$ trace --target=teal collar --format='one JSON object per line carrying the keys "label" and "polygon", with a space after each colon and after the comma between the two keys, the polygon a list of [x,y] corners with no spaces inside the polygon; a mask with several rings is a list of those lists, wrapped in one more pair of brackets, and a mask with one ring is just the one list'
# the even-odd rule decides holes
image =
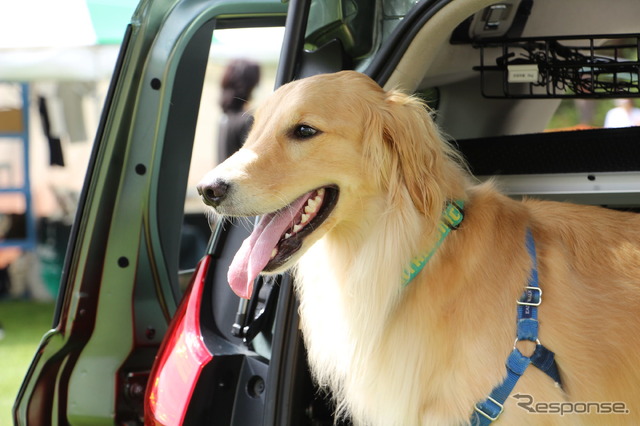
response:
{"label": "teal collar", "polygon": [[443,212],[442,217],[438,224],[439,239],[431,250],[415,257],[410,261],[409,266],[402,272],[402,286],[406,286],[415,278],[428,262],[450,232],[458,228],[464,218],[464,201],[458,200],[457,201],[448,203]]}

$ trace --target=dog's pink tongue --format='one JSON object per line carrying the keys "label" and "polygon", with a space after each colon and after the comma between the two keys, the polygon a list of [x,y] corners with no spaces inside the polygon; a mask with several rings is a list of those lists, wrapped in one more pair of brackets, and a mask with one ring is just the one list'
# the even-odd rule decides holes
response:
{"label": "dog's pink tongue", "polygon": [[311,193],[301,197],[285,209],[278,212],[268,214],[263,216],[255,227],[251,235],[245,240],[236,254],[229,268],[228,275],[228,281],[231,288],[238,296],[246,299],[250,298],[253,290],[253,282],[270,260],[272,251],[285,231],[292,226],[292,222],[311,194]]}

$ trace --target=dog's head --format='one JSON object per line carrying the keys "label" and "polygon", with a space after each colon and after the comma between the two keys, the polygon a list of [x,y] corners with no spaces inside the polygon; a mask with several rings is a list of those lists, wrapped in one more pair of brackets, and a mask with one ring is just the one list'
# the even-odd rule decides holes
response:
{"label": "dog's head", "polygon": [[442,207],[453,190],[449,181],[457,167],[450,157],[456,155],[442,141],[423,104],[414,98],[397,92],[385,92],[374,81],[360,73],[346,71],[341,73],[320,75],[293,82],[281,87],[256,111],[254,125],[242,149],[207,174],[198,187],[205,203],[224,216],[263,216],[252,234],[244,243],[230,269],[229,280],[235,292],[242,297],[250,297],[253,279],[261,272],[279,272],[293,265],[305,250],[329,231],[339,229],[348,230],[350,226],[361,227],[373,204],[394,207],[407,202],[434,223],[440,216]]}

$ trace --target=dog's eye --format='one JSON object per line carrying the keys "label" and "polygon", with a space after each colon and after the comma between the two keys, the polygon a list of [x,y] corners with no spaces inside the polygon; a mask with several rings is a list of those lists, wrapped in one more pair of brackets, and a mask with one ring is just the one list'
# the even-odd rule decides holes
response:
{"label": "dog's eye", "polygon": [[293,131],[293,136],[298,139],[308,139],[318,134],[318,130],[310,126],[302,124],[295,127]]}

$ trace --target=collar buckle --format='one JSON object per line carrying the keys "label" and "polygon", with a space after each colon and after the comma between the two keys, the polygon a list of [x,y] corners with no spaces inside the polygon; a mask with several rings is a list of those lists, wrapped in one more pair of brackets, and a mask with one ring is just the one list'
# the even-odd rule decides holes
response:
{"label": "collar buckle", "polygon": [[455,201],[448,204],[443,213],[443,217],[442,218],[444,223],[449,229],[453,231],[458,229],[464,219],[464,205],[462,201]]}

